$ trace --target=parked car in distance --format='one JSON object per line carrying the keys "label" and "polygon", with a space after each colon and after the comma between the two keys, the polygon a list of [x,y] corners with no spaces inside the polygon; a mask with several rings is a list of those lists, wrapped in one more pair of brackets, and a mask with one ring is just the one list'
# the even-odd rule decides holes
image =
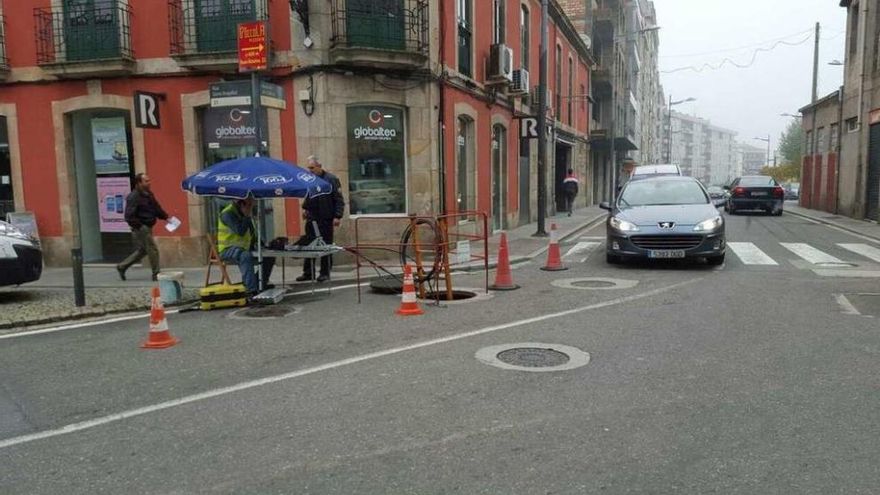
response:
{"label": "parked car in distance", "polygon": [[725,198],[726,193],[723,187],[714,185],[707,187],[707,191],[709,195],[713,200],[717,199],[721,199]]}
{"label": "parked car in distance", "polygon": [[649,177],[664,176],[681,176],[682,174],[679,166],[674,164],[648,164],[635,167],[631,176],[631,180],[637,180]]}
{"label": "parked car in distance", "polygon": [[729,195],[725,204],[725,212],[732,214],[745,210],[761,210],[776,216],[782,215],[785,191],[771,176],[744,176],[736,179],[728,187]]}
{"label": "parked car in distance", "polygon": [[403,189],[383,180],[373,179],[371,180],[358,180],[349,182],[350,210],[351,214],[366,214],[396,212],[402,211],[404,206]]}
{"label": "parked car in distance", "polygon": [[790,183],[783,186],[785,192],[784,195],[784,199],[789,200],[799,199],[799,191],[800,183]]}
{"label": "parked car in distance", "polygon": [[711,265],[721,265],[724,260],[726,247],[724,218],[717,211],[723,200],[711,200],[706,190],[696,179],[689,177],[655,177],[626,183],[614,204],[603,202],[599,205],[610,212],[606,224],[606,260],[610,265],[633,259],[682,259],[705,258]]}
{"label": "parked car in distance", "polygon": [[38,280],[41,276],[43,264],[42,252],[39,242],[7,222],[0,221],[0,286],[17,285]]}

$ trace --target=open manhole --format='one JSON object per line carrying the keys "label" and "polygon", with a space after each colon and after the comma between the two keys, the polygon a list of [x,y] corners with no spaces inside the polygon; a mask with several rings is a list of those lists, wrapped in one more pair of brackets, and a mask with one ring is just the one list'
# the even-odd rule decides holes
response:
{"label": "open manhole", "polygon": [[230,314],[229,318],[240,319],[266,319],[283,318],[299,312],[300,308],[295,306],[281,305],[267,305],[263,306],[256,306],[243,308]]}
{"label": "open manhole", "polygon": [[616,290],[633,288],[638,284],[638,280],[630,280],[610,278],[591,277],[589,278],[578,278],[560,279],[552,281],[551,284],[556,287],[579,290]]}
{"label": "open manhole", "polygon": [[[467,290],[452,290],[452,301],[461,301],[471,299],[477,296],[477,293]],[[445,290],[438,291],[426,292],[424,300],[434,300],[438,299],[442,301],[449,301],[448,294]]]}
{"label": "open manhole", "polygon": [[487,364],[504,369],[537,372],[569,370],[583,366],[589,363],[590,355],[582,350],[569,346],[555,344],[535,343],[520,343],[485,347],[476,352],[475,358]]}
{"label": "open manhole", "polygon": [[442,305],[461,304],[484,301],[493,297],[492,292],[488,293],[483,289],[462,287],[452,290],[452,300],[447,299],[447,291],[441,287],[440,290],[426,292],[425,298],[421,300],[429,303],[435,301]]}

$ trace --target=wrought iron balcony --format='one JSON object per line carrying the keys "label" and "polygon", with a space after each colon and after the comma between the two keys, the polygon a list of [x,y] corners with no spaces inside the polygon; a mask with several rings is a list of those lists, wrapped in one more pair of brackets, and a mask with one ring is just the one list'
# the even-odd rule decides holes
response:
{"label": "wrought iron balcony", "polygon": [[37,62],[48,71],[66,75],[83,77],[130,73],[135,66],[131,45],[131,33],[130,24],[131,8],[127,3],[117,0],[96,0],[89,3],[83,3],[56,8],[34,8],[36,28]]}
{"label": "wrought iron balcony", "polygon": [[209,68],[220,68],[237,65],[237,25],[242,22],[268,20],[268,11],[267,0],[172,0],[168,0],[168,9],[170,32],[170,52],[182,65]]}
{"label": "wrought iron balcony", "polygon": [[5,20],[1,13],[0,15],[0,78],[5,78],[9,72],[9,68],[8,59],[6,55],[5,32]]}
{"label": "wrought iron balcony", "polygon": [[331,57],[334,63],[359,64],[390,67],[420,67],[427,61],[429,46],[429,9],[428,0],[332,0],[331,9],[332,28],[331,47]]}

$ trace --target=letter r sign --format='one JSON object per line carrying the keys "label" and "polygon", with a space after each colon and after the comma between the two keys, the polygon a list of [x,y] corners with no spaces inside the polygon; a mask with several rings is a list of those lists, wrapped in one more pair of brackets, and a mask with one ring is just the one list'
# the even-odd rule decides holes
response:
{"label": "letter r sign", "polygon": [[164,100],[164,94],[150,93],[149,92],[135,91],[134,95],[135,111],[135,126],[139,128],[146,128],[157,129],[161,127],[159,108],[158,104],[159,100]]}

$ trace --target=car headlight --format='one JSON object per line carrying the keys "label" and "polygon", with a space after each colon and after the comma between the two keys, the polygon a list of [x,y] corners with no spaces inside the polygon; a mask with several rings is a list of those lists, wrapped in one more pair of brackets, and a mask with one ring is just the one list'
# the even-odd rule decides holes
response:
{"label": "car headlight", "polygon": [[723,225],[723,220],[721,216],[718,216],[705,220],[696,225],[693,230],[699,232],[708,232],[716,230]]}
{"label": "car headlight", "polygon": [[616,230],[623,232],[632,232],[641,230],[636,225],[630,222],[620,219],[616,217],[611,217],[610,222],[610,226]]}

